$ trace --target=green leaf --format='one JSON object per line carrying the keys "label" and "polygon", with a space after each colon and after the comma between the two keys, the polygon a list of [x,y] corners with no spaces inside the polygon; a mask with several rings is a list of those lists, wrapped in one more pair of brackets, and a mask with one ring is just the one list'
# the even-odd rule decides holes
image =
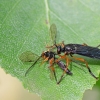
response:
{"label": "green leaf", "polygon": [[[58,86],[56,83],[56,81],[51,79],[50,76],[50,72],[48,68],[48,63],[44,64],[40,66],[41,63],[36,64],[32,70],[28,73],[26,77],[25,78],[25,73],[28,68],[33,64],[31,63],[27,63],[29,64],[22,63],[19,57],[22,53],[26,51],[30,51],[38,55],[39,57],[43,51],[47,50],[45,47],[52,44],[51,41],[50,33],[49,29],[51,24],[55,23],[57,27],[57,43],[59,43],[64,40],[65,44],[70,43],[77,43],[81,44],[85,43],[91,46],[95,47],[100,44],[100,28],[99,30],[100,22],[100,1],[80,0],[43,0],[1,0],[0,3],[0,58],[0,63],[3,69],[8,73],[22,81],[24,87],[28,89],[29,91],[37,93],[41,96],[42,100],[76,100],[81,100],[84,92],[87,89],[91,89],[96,82],[96,80],[91,76],[87,70],[87,68],[81,66],[75,63],[72,63],[72,70],[73,76],[71,76],[65,75],[64,79],[62,81]],[[88,58],[86,58],[93,73],[97,76],[98,76],[100,68],[100,60],[96,60]],[[58,80],[59,79],[63,72],[60,68],[56,66],[55,68],[56,70]],[[84,68],[85,72],[82,70]]]}

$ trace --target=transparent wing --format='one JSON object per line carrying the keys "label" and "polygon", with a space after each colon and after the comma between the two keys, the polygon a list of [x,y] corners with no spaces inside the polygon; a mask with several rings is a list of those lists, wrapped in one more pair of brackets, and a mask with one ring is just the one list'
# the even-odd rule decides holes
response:
{"label": "transparent wing", "polygon": [[23,62],[33,62],[33,63],[27,70],[25,74],[25,76],[26,76],[30,69],[40,60],[41,60],[41,56],[39,56],[35,54],[30,51],[25,51],[27,52],[23,52],[19,57],[19,59]]}
{"label": "transparent wing", "polygon": [[51,37],[53,45],[54,44],[56,44],[56,41],[57,29],[55,24],[52,24],[50,27]]}
{"label": "transparent wing", "polygon": [[30,51],[25,51],[27,52],[23,52],[19,57],[19,59],[23,62],[34,62],[39,56],[35,54]]}

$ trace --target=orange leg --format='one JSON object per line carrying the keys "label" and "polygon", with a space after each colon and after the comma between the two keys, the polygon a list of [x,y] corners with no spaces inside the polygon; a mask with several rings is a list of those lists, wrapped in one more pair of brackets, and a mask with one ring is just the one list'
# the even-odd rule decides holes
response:
{"label": "orange leg", "polygon": [[87,61],[86,61],[82,58],[73,57],[74,59],[82,62],[85,63],[86,66],[89,72],[94,78],[98,79],[99,78],[95,76],[90,69],[88,65]]}
{"label": "orange leg", "polygon": [[63,55],[58,55],[61,57],[58,59],[65,59],[66,61],[66,67],[67,69],[71,61],[71,59],[70,59],[65,55],[61,56]]}
{"label": "orange leg", "polygon": [[57,48],[55,47],[61,45],[62,47],[66,46],[64,45],[64,41],[62,41],[62,42],[58,44],[54,44],[53,46],[46,46],[46,48],[53,48],[51,49]]}
{"label": "orange leg", "polygon": [[60,59],[66,59],[66,65],[61,65],[64,66],[65,66],[63,73],[60,78],[58,82],[56,83],[59,84],[63,78],[65,73],[67,72],[71,74],[68,75],[72,75],[73,74],[69,71],[71,70],[68,70],[68,66],[71,60],[67,57],[66,56],[66,55],[61,56],[63,55],[58,55],[61,57],[57,59],[59,60],[56,60],[56,63],[59,62]]}
{"label": "orange leg", "polygon": [[57,83],[57,79],[55,70],[53,66],[55,62],[54,63],[54,58],[50,59],[49,62],[50,66],[49,67],[53,73],[56,81]]}
{"label": "orange leg", "polygon": [[49,64],[51,65],[49,67],[53,73],[56,81],[57,83],[57,80],[55,70],[53,66],[54,62],[54,58],[50,59],[50,61],[49,58],[50,57],[48,57],[44,59],[41,64],[42,64],[47,61],[49,60]]}
{"label": "orange leg", "polygon": [[85,43],[83,43],[83,46],[89,46]]}
{"label": "orange leg", "polygon": [[[85,43],[83,43],[84,46],[89,46]],[[100,43],[97,47],[96,45],[96,48],[100,47]]]}
{"label": "orange leg", "polygon": [[56,48],[54,44],[53,46],[46,46],[46,48],[52,48],[52,49]]}
{"label": "orange leg", "polygon": [[41,63],[41,66],[44,62],[48,61],[49,57],[45,58]]}
{"label": "orange leg", "polygon": [[64,47],[65,47],[64,41],[62,41],[61,46]]}
{"label": "orange leg", "polygon": [[57,83],[57,79],[55,70],[53,66],[54,65],[50,65],[49,67],[53,73],[56,81]]}

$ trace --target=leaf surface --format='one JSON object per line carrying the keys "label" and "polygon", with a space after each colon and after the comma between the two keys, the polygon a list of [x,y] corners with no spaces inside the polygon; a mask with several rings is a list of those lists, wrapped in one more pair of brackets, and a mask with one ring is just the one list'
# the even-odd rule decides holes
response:
{"label": "leaf surface", "polygon": [[[87,89],[91,89],[96,82],[96,80],[91,76],[87,70],[87,68],[83,67],[84,71],[86,72],[83,71],[81,66],[75,63],[72,63],[72,70],[73,76],[71,76],[65,75],[64,79],[62,81],[58,86],[55,81],[56,80],[51,80],[50,77],[50,71],[48,68],[48,63],[41,65],[41,67],[39,63],[35,65],[33,69],[28,73],[26,77],[25,78],[25,73],[28,68],[32,65],[32,63],[28,63],[26,64],[21,62],[20,58],[19,60],[19,55],[26,51],[31,51],[39,56],[40,56],[43,51],[47,50],[45,47],[52,44],[51,42],[50,29],[49,31],[50,26],[52,23],[56,24],[57,30],[57,43],[61,43],[62,40],[66,43],[64,44],[71,43],[77,43],[81,44],[85,43],[91,46],[95,47],[100,44],[100,28],[99,30],[100,22],[100,12],[99,14],[100,8],[100,1],[74,0],[61,0],[63,1],[57,0],[11,0],[1,0],[0,3],[0,11],[1,9],[0,16],[0,63],[3,69],[8,73],[22,81],[24,87],[28,89],[29,91],[37,93],[41,96],[42,100],[76,100],[81,100],[84,92]],[[96,76],[98,76],[100,68],[100,60],[96,60],[88,58],[86,58],[89,63],[89,65],[91,69]],[[56,70],[58,80],[59,79],[63,72],[60,68],[56,66],[55,68]]]}

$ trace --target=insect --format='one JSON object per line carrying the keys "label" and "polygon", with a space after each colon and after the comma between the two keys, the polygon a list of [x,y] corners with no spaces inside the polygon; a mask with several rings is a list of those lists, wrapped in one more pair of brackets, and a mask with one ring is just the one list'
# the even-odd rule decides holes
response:
{"label": "insect", "polygon": [[[43,60],[43,62],[41,63],[48,62],[49,62],[49,66],[50,70],[52,70],[53,73],[56,81],[58,85],[60,83],[65,73],[69,75],[72,75],[71,71],[67,68],[65,64],[59,59],[61,58],[57,59],[59,58],[56,58],[56,54],[53,52],[48,50],[48,51],[43,52],[41,55],[42,56],[39,56],[36,60],[35,62],[34,60],[34,62],[28,69],[25,74],[25,77],[29,71],[39,60],[41,57]],[[60,78],[58,82],[57,79],[55,71],[54,64],[57,64],[63,71],[63,73]],[[31,59],[30,61],[28,55],[25,56],[28,58],[28,62],[31,62]],[[29,52],[29,54],[34,55],[33,53]],[[27,62],[26,59],[25,61]],[[22,58],[21,56],[20,58]],[[27,52],[26,51],[26,53],[27,53]],[[24,54],[25,54],[25,53],[24,52]],[[35,54],[35,56],[36,56],[36,55]]]}
{"label": "insect", "polygon": [[[95,76],[92,72],[88,65],[87,61],[86,60],[82,58],[78,58],[72,55],[76,54],[88,57],[93,58],[95,58],[100,59],[100,49],[98,48],[100,45],[96,47],[92,47],[85,44],[81,45],[83,44],[64,44],[64,42],[60,43],[61,44],[56,44],[56,39],[57,29],[55,24],[52,24],[52,28],[53,26],[54,28],[53,27],[51,31],[52,35],[53,34],[55,33],[55,41],[54,39],[55,42],[53,46],[46,47],[49,48],[56,48],[57,49],[57,53],[60,57],[61,55],[59,54],[64,53],[64,55],[62,56],[65,60],[65,57],[68,61],[68,55],[74,59],[84,63],[86,66],[90,74],[96,79],[97,79],[99,78]],[[70,63],[67,63],[67,67],[68,65]],[[53,33],[52,32],[54,31],[54,33]]]}

